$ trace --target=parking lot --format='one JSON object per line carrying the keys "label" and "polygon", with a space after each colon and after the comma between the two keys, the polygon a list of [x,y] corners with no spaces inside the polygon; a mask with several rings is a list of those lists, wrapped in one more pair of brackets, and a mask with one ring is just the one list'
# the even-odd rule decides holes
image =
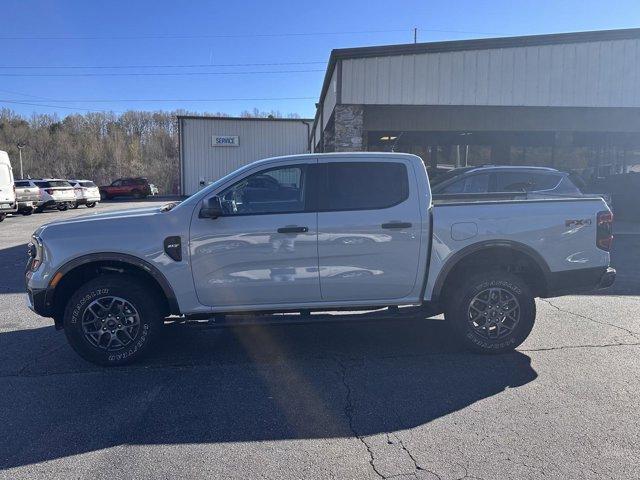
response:
{"label": "parking lot", "polygon": [[38,317],[25,307],[23,274],[27,243],[34,228],[50,220],[123,208],[157,205],[157,201],[100,203],[94,210],[81,209],[7,218],[0,226],[0,469],[0,478],[271,478],[364,479],[413,477],[421,479],[640,478],[640,258],[640,235],[616,237],[612,262],[619,272],[617,285],[601,294],[537,300],[538,318],[532,335],[514,354],[482,356],[467,353],[448,341],[442,319],[353,320],[305,325],[243,326],[206,330],[167,328],[159,349],[142,363],[126,368],[102,369],[80,359],[68,346],[62,332],[55,331],[50,320]]}

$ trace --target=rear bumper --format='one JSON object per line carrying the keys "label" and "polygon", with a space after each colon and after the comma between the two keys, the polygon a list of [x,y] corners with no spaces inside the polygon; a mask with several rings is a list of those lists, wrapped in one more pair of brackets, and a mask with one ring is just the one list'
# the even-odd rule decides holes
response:
{"label": "rear bumper", "polygon": [[616,272],[615,268],[609,267],[597,267],[593,268],[579,269],[557,272],[551,272],[547,280],[547,291],[545,297],[551,297],[585,293],[600,289],[608,288],[614,284],[616,276]]}
{"label": "rear bumper", "polygon": [[0,213],[13,213],[17,211],[17,203],[0,203]]}
{"label": "rear bumper", "polygon": [[597,289],[602,289],[607,288],[613,285],[615,281],[616,277],[616,269],[611,267],[607,267],[606,271],[602,275],[598,284]]}

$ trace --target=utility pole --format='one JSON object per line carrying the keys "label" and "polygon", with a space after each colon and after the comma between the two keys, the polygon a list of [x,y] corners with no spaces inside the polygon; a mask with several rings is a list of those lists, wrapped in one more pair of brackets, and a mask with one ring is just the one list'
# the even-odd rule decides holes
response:
{"label": "utility pole", "polygon": [[19,143],[18,142],[17,147],[19,151],[20,174],[20,178],[23,179],[24,179],[23,168],[22,153],[22,149],[26,146],[23,144]]}
{"label": "utility pole", "polygon": [[413,30],[414,44],[417,43],[417,27],[414,27]]}

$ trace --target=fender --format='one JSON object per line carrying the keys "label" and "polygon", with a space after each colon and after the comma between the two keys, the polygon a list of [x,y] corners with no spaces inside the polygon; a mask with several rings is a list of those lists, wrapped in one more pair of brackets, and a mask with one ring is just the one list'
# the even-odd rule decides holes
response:
{"label": "fender", "polygon": [[45,305],[47,309],[52,309],[56,286],[51,284],[54,278],[59,277],[61,280],[65,275],[78,266],[100,261],[116,261],[140,268],[152,276],[160,286],[168,301],[169,309],[171,314],[179,315],[180,312],[176,296],[172,287],[164,275],[159,269],[148,262],[138,257],[128,254],[113,252],[101,252],[84,255],[71,260],[59,268],[52,277],[49,286],[46,290],[45,299]]}
{"label": "fender", "polygon": [[506,248],[515,250],[526,255],[534,261],[543,273],[545,284],[547,290],[550,283],[551,271],[545,259],[536,251],[532,248],[524,244],[509,240],[487,240],[467,246],[456,252],[448,259],[438,275],[432,293],[432,301],[437,301],[441,294],[446,279],[448,275],[458,263],[469,255],[480,251],[498,247],[499,248]]}

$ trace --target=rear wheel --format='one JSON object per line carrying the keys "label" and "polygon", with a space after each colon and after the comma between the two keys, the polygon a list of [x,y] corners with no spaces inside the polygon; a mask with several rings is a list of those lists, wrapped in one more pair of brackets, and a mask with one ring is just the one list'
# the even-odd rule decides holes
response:
{"label": "rear wheel", "polygon": [[76,209],[80,206],[79,205],[78,203],[75,203],[71,205],[71,208]]}
{"label": "rear wheel", "polygon": [[66,305],[63,322],[66,336],[71,346],[82,358],[96,364],[107,366],[123,365],[134,362],[148,352],[153,340],[159,331],[163,321],[158,299],[154,291],[139,280],[127,275],[103,275],[88,282],[76,291]]}
{"label": "rear wheel", "polygon": [[534,298],[527,284],[520,278],[507,272],[498,271],[472,275],[463,281],[456,287],[452,287],[448,293],[445,305],[445,317],[458,339],[468,348],[479,353],[500,353],[514,349],[526,339],[531,331],[535,322],[536,310]]}
{"label": "rear wheel", "polygon": [[59,204],[57,207],[59,211],[66,211],[68,208],[68,204]]}
{"label": "rear wheel", "polygon": [[4,213],[0,213],[0,222],[4,221],[5,217],[6,219],[6,214]]}
{"label": "rear wheel", "polygon": [[96,202],[88,202],[86,205],[87,208],[94,208],[96,206]]}
{"label": "rear wheel", "polygon": [[132,191],[132,194],[134,198],[139,199],[144,198],[145,195],[144,195],[142,191],[136,189]]}
{"label": "rear wheel", "polygon": [[32,207],[28,207],[30,208],[26,208],[20,211],[21,215],[25,216],[29,216],[30,215],[34,212],[34,208]]}

